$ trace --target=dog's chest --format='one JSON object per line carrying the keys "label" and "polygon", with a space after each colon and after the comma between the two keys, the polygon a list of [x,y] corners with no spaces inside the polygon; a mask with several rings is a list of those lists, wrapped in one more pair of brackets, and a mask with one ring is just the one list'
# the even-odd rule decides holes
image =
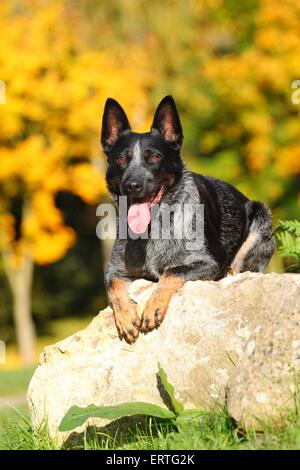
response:
{"label": "dog's chest", "polygon": [[166,269],[174,267],[179,265],[184,264],[186,257],[186,249],[184,240],[177,240],[170,238],[172,239],[153,240],[149,240],[147,245],[146,254],[146,261],[145,266],[147,271],[153,275],[159,277]]}
{"label": "dog's chest", "polygon": [[139,278],[140,277],[154,280],[158,280],[165,270],[183,263],[186,256],[185,240],[165,239],[156,239],[138,240],[131,240],[127,242],[125,257],[126,268],[127,272],[130,276]]}
{"label": "dog's chest", "polygon": [[153,223],[150,227],[146,239],[128,240],[126,250],[126,268],[129,274],[134,277],[142,277],[155,280],[158,280],[166,269],[178,266],[186,263],[191,256],[190,252],[187,248],[187,240],[185,236],[184,226],[193,226],[194,212],[193,204],[190,204],[184,214],[183,205],[173,206],[174,215],[168,216],[168,206],[161,207],[159,211],[159,230],[155,231]]}

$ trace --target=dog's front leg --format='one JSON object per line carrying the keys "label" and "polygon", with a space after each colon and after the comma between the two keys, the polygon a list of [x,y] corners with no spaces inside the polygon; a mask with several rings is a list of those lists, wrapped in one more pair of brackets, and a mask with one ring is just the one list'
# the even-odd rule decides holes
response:
{"label": "dog's front leg", "polygon": [[200,261],[195,262],[189,265],[172,268],[165,272],[160,279],[155,290],[146,304],[141,321],[141,326],[140,331],[145,333],[159,327],[163,320],[167,311],[169,303],[173,295],[177,292],[179,288],[183,286],[186,281],[205,280],[216,280],[221,278],[227,274],[227,258],[224,252],[224,257],[219,263],[209,257]]}
{"label": "dog's front leg", "polygon": [[129,298],[128,291],[128,286],[131,281],[116,277],[113,277],[109,283],[108,288],[108,295],[113,308],[115,321],[120,339],[123,339],[130,344],[134,343],[138,337],[141,322],[137,312],[137,306],[135,302]]}
{"label": "dog's front leg", "polygon": [[160,279],[152,295],[146,304],[143,314],[142,318],[141,331],[145,333],[159,327],[163,320],[167,311],[169,303],[172,297],[177,291],[185,282],[184,277],[180,277],[175,274],[171,273],[165,273]]}

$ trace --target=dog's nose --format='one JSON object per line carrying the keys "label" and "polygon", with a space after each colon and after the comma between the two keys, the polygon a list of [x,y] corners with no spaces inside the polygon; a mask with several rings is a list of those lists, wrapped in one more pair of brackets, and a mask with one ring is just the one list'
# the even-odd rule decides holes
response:
{"label": "dog's nose", "polygon": [[142,186],[139,182],[135,181],[129,181],[126,185],[126,189],[128,193],[133,193],[137,194],[138,193],[142,190]]}

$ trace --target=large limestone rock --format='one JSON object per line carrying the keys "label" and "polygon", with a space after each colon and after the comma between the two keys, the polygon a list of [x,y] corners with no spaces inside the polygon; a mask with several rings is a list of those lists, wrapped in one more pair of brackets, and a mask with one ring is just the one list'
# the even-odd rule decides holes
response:
{"label": "large limestone rock", "polygon": [[[246,427],[263,428],[267,421],[278,423],[283,419],[285,412],[294,408],[295,392],[299,394],[295,387],[300,385],[300,275],[275,275],[261,276],[261,282],[256,284],[257,290],[253,292],[253,298],[257,299],[256,312],[252,320],[247,341],[235,373],[228,384],[229,395],[227,404],[231,416]],[[260,301],[265,295],[265,302]]]}
{"label": "large limestone rock", "polygon": [[[164,405],[157,381],[157,362],[161,363],[175,389],[177,398],[184,402],[186,408],[213,408],[217,402],[223,404],[227,401],[229,412],[242,426],[260,427],[261,420],[272,418],[279,419],[285,409],[293,406],[293,389],[300,358],[300,274],[272,274],[245,273],[234,276],[230,276],[218,282],[201,281],[189,282],[172,298],[166,318],[159,329],[145,336],[141,335],[133,346],[118,339],[111,310],[109,307],[99,313],[87,328],[60,342],[46,348],[30,384],[27,397],[33,420],[36,425],[47,419],[50,434],[61,442],[67,438],[68,433],[58,433],[58,425],[70,406],[107,405],[135,401],[144,401]],[[140,280],[131,284],[129,291],[141,310],[155,287],[151,282]],[[103,427],[108,422],[97,418],[93,423]]]}

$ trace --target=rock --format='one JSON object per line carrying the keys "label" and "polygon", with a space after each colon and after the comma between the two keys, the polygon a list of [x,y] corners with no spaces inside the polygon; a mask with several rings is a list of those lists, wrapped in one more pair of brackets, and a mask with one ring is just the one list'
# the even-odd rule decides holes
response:
{"label": "rock", "polygon": [[[243,273],[235,276],[229,276],[217,282],[203,281],[188,282],[172,299],[165,319],[160,328],[146,335],[141,335],[135,344],[131,345],[119,340],[114,324],[112,312],[109,307],[99,313],[87,328],[56,344],[45,348],[29,387],[27,397],[33,421],[36,426],[46,420],[51,436],[61,442],[67,439],[69,433],[58,433],[58,424],[71,406],[106,405],[135,401],[145,401],[165,406],[157,383],[157,363],[161,363],[175,389],[176,397],[184,403],[186,408],[213,408],[217,402],[223,405],[227,399],[229,412],[241,425],[259,427],[260,420],[266,417],[279,418],[281,408],[294,405],[289,399],[300,357],[300,274],[275,274]],[[137,301],[140,311],[156,285],[144,280],[139,280],[132,283],[129,289],[130,296]],[[75,431],[80,432],[89,425],[106,426],[108,420],[94,419]]]}
{"label": "rock", "polygon": [[267,422],[271,420],[273,424],[280,424],[284,417],[295,405],[295,384],[299,386],[300,356],[300,275],[289,275],[272,275],[272,283],[269,283],[269,276],[262,276],[256,291],[254,291],[257,303],[257,312],[251,323],[249,336],[246,343],[243,356],[238,365],[236,372],[229,382],[228,409],[231,416],[245,428],[254,428],[261,431]]}

